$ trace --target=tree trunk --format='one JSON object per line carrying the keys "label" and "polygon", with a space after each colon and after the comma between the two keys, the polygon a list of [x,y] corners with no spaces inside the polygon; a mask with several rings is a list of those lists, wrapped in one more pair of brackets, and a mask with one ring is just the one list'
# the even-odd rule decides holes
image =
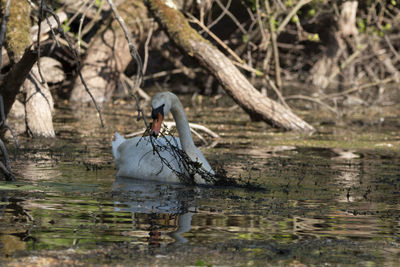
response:
{"label": "tree trunk", "polygon": [[11,69],[6,75],[1,86],[0,90],[0,94],[3,95],[4,101],[5,115],[7,116],[12,106],[21,87],[33,66],[37,60],[37,53],[33,51],[29,50],[24,55]]}
{"label": "tree trunk", "polygon": [[251,84],[226,56],[191,28],[182,13],[175,9],[170,7],[162,0],[148,0],[149,7],[174,42],[189,55],[195,58],[219,80],[224,89],[235,101],[240,106],[252,117],[260,119],[275,127],[287,130],[296,130],[308,132],[315,131],[313,127],[298,117],[287,108],[263,95],[258,91]]}
{"label": "tree trunk", "polygon": [[54,110],[54,102],[48,87],[46,84],[41,84],[38,69],[39,68],[35,65],[28,76],[23,85],[26,95],[25,103],[27,132],[34,137],[55,137],[55,134],[52,121],[52,114]]}
{"label": "tree trunk", "polygon": [[[323,41],[327,48],[325,52],[322,56],[314,65],[311,72],[312,74],[312,83],[316,86],[323,89],[327,88],[332,81],[332,73],[339,73],[339,58],[343,53],[345,49],[345,43],[343,39],[349,36],[358,36],[358,31],[356,25],[356,14],[358,3],[357,1],[347,1],[342,4],[341,10],[341,14],[337,23],[333,18],[331,24],[326,27],[321,27],[320,31],[324,31],[327,37]],[[336,22],[338,25],[337,29],[335,26]]]}

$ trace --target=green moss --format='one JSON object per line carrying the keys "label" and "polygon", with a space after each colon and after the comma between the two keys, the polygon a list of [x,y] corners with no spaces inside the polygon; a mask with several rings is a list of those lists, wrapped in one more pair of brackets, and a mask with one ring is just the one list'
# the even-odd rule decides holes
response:
{"label": "green moss", "polygon": [[[125,1],[120,5],[118,7],[118,11],[131,31],[134,31],[138,29],[141,30],[142,26],[147,19],[148,21],[148,18],[147,9],[142,0],[134,0],[132,1]],[[120,27],[116,20],[115,19],[115,23],[117,27]]]}
{"label": "green moss", "polygon": [[164,1],[158,0],[149,0],[151,10],[159,19],[166,29],[171,38],[180,46],[191,55],[193,51],[191,46],[189,42],[193,40],[203,42],[208,42],[203,38],[191,27],[186,19],[182,13],[174,9],[167,6]]}
{"label": "green moss", "polygon": [[[30,29],[31,25],[30,16],[30,7],[27,1],[21,0],[12,1],[10,9],[10,15],[9,20],[7,25],[6,38],[6,43],[8,51],[12,54],[15,59],[20,58],[23,54],[26,48],[31,44],[30,35]],[[2,1],[2,6],[5,7],[5,1]]]}

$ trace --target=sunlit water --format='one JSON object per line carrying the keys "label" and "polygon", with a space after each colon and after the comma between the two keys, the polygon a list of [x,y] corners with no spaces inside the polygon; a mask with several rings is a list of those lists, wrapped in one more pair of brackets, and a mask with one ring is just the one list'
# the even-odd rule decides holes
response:
{"label": "sunlit water", "polygon": [[[201,149],[213,167],[226,169],[228,176],[240,179],[242,187],[192,187],[116,178],[110,148],[112,132],[117,129],[123,133],[140,130],[144,122],[135,121],[134,107],[118,110],[115,106],[105,108],[106,128],[99,128],[95,112],[87,109],[77,113],[64,108],[59,110],[56,121],[58,140],[22,140],[23,147],[13,165],[19,181],[12,183],[0,181],[0,260],[10,262],[32,255],[57,258],[61,262],[65,257],[84,263],[124,263],[173,265],[250,265],[325,264],[400,265],[400,153],[390,150],[362,149],[349,151],[339,147],[334,149],[295,144],[307,140],[333,140],[343,138],[331,132],[311,137],[290,133],[275,133],[263,124],[246,122],[247,116],[237,109],[220,108],[216,111],[209,108],[188,111],[191,121],[206,125],[222,136],[213,147],[202,146]],[[381,143],[399,142],[399,136],[391,132]],[[380,141],[372,138],[371,143]]]}

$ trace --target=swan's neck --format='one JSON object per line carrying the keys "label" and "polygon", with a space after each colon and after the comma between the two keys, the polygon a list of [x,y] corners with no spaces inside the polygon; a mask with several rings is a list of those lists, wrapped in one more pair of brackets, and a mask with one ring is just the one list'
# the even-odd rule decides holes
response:
{"label": "swan's neck", "polygon": [[188,155],[188,156],[192,158],[192,160],[195,160],[194,156],[198,157],[196,152],[195,147],[191,133],[187,117],[184,111],[184,109],[181,103],[177,97],[173,99],[171,107],[171,112],[174,118],[179,135],[182,147],[182,148]]}

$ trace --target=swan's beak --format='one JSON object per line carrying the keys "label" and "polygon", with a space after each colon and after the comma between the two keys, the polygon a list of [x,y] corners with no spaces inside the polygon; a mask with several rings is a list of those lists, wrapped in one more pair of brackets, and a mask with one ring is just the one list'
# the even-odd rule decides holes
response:
{"label": "swan's beak", "polygon": [[163,117],[161,113],[158,113],[157,118],[153,120],[152,127],[150,133],[152,136],[157,137],[160,132],[161,128],[161,124],[162,124]]}

